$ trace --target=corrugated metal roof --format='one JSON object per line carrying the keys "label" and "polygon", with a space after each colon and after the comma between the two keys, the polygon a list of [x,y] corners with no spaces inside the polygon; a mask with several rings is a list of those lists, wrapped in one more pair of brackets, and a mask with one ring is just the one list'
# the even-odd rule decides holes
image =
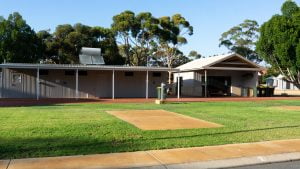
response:
{"label": "corrugated metal roof", "polygon": [[229,54],[215,56],[206,58],[202,58],[194,60],[178,67],[176,68],[179,69],[180,69],[180,71],[196,70],[205,69],[212,65],[220,62],[235,56],[240,58],[245,61],[254,66],[258,68],[255,69],[261,69],[261,67],[255,63],[237,54],[233,53],[229,53]]}
{"label": "corrugated metal roof", "polygon": [[19,63],[3,63],[5,64],[0,64],[0,68],[11,68],[30,69],[38,69],[36,68],[43,69],[71,69],[90,70],[115,70],[134,71],[178,71],[178,69],[170,69],[166,67],[156,67],[136,66],[124,66],[96,65],[92,65],[72,64],[37,64]]}

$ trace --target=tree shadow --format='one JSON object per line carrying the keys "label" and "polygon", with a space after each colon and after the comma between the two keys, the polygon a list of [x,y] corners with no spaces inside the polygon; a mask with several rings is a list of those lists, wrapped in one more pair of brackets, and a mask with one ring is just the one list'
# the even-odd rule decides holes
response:
{"label": "tree shadow", "polygon": [[[123,138],[116,139],[112,138],[100,139],[90,138],[82,136],[83,137],[75,137],[69,136],[59,137],[37,138],[6,138],[0,137],[0,159],[20,158],[53,156],[72,155],[79,155],[92,154],[107,153],[120,152],[133,151],[153,149],[162,148],[172,148],[181,147],[180,142],[178,144],[178,140],[209,136],[212,137],[216,137],[222,135],[230,135],[239,133],[243,133],[261,131],[265,131],[277,129],[296,128],[300,127],[300,125],[291,125],[289,126],[279,126],[277,127],[263,128],[242,130],[223,132],[201,134],[191,135],[186,135],[166,137],[142,138]],[[162,144],[158,144],[154,146],[157,141],[162,141],[173,140],[175,139],[177,143],[168,145]],[[211,145],[208,142],[207,145]]]}
{"label": "tree shadow", "polygon": [[277,129],[294,128],[299,128],[300,126],[300,125],[293,125],[289,126],[281,126],[266,128],[250,129],[244,130],[230,131],[226,132],[210,133],[202,134],[190,135],[182,136],[184,135],[173,137],[160,137],[152,138],[153,140],[168,139],[183,139],[195,137],[212,136],[227,135],[241,133],[251,132],[262,131],[272,130]]}

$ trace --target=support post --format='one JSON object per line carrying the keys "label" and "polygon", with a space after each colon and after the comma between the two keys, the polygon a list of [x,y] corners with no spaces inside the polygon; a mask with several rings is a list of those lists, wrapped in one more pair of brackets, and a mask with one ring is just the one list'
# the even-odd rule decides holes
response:
{"label": "support post", "polygon": [[146,99],[150,98],[149,97],[149,73],[147,69],[146,76]]}
{"label": "support post", "polygon": [[1,81],[1,98],[5,97],[4,96],[4,78],[5,70],[6,69],[2,68]]}
{"label": "support post", "polygon": [[75,94],[76,99],[79,99],[78,84],[79,80],[78,75],[78,69],[76,69],[76,87],[75,91],[76,89]]}
{"label": "support post", "polygon": [[207,70],[203,70],[205,71],[205,97],[207,97]]}
{"label": "support post", "polygon": [[178,72],[177,81],[177,87],[178,85],[177,90],[177,99],[180,99],[180,84],[181,86],[180,81],[180,72]]}
{"label": "support post", "polygon": [[165,83],[161,83],[161,92],[160,92],[161,94],[160,99],[161,97],[161,102],[162,102],[167,98],[164,98],[164,91],[166,90],[164,90],[166,86],[166,84]]}
{"label": "support post", "polygon": [[112,73],[112,99],[115,99],[115,70],[113,70]]}
{"label": "support post", "polygon": [[39,100],[40,96],[40,83],[39,70],[39,66],[37,69],[37,73],[36,78],[37,76],[36,81],[36,99]]}

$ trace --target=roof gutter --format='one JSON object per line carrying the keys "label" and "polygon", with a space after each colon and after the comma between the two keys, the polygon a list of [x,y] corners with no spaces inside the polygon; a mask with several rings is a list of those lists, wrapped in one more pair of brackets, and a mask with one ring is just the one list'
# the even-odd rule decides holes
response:
{"label": "roof gutter", "polygon": [[178,71],[178,69],[173,69],[161,67],[136,67],[114,66],[105,66],[85,65],[64,65],[52,64],[54,65],[48,64],[0,64],[0,68],[6,68],[25,69],[38,69],[36,68],[42,69],[61,70],[71,70],[75,69],[84,70],[110,70],[129,71],[174,71]]}

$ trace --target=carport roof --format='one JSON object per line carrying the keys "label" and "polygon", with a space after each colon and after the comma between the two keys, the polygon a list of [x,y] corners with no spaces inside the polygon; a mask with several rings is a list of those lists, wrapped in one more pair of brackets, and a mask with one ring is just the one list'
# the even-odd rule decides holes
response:
{"label": "carport roof", "polygon": [[92,65],[72,64],[38,64],[18,63],[3,63],[5,64],[0,64],[0,68],[13,68],[18,69],[16,68],[23,69],[55,69],[72,70],[76,69],[83,70],[111,70],[130,71],[178,71],[178,69],[172,69],[164,67],[156,67],[136,66],[118,66],[112,65],[114,66],[104,65]]}
{"label": "carport roof", "polygon": [[[228,54],[216,56],[205,58],[200,58],[177,67],[180,71],[189,71],[209,69],[212,70],[235,70],[254,71],[259,71],[263,69],[262,67],[238,54],[233,53],[229,53],[231,54]],[[228,60],[235,57],[241,61],[239,62],[232,62],[226,60]],[[223,64],[227,64],[227,66],[214,66],[220,63]],[[241,67],[242,63],[244,65],[248,65],[248,67]]]}

